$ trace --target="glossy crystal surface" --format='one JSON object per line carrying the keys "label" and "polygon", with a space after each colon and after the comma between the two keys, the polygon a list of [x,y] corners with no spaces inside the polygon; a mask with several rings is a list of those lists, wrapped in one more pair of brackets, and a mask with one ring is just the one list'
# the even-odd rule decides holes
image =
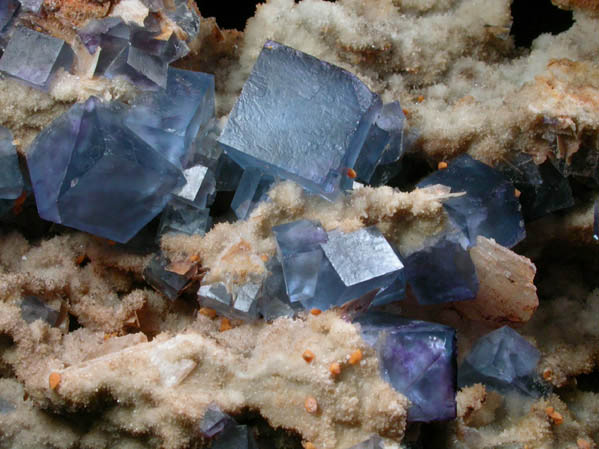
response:
{"label": "glossy crystal surface", "polygon": [[19,2],[16,0],[4,0],[0,2],[0,34],[6,30],[7,26],[11,21],[13,17],[16,13],[19,8]]}
{"label": "glossy crystal surface", "polygon": [[451,198],[444,201],[444,207],[453,223],[467,236],[471,246],[476,245],[476,237],[480,235],[495,239],[497,243],[510,248],[520,241],[525,237],[524,223],[520,209],[520,204],[515,194],[515,187],[497,170],[465,154],[457,157],[450,162],[448,168],[436,172],[428,176],[418,183],[418,187],[440,184],[451,187],[452,193],[465,192],[463,196]]}
{"label": "glossy crystal surface", "polygon": [[174,300],[178,297],[189,282],[189,278],[167,270],[170,261],[161,255],[156,255],[146,267],[143,273],[144,278],[153,288],[162,293],[171,300]]}
{"label": "glossy crystal surface", "polygon": [[537,396],[538,394],[534,384],[537,380],[536,367],[541,357],[539,351],[509,326],[504,326],[481,337],[475,344],[471,351],[466,357],[459,369],[459,386],[466,386],[475,383],[481,383],[501,392],[516,391],[531,396]]}
{"label": "glossy crystal surface", "polygon": [[184,181],[180,171],[123,124],[124,107],[116,103],[103,103],[94,96],[84,103],[77,104],[42,131],[31,145],[27,159],[39,214],[42,218],[119,242],[126,242],[162,210],[170,198],[170,192],[182,185]]}
{"label": "glossy crystal surface", "polygon": [[204,235],[208,230],[212,224],[212,220],[210,216],[210,210],[206,208],[201,208],[194,204],[184,201],[173,199],[166,206],[161,214],[158,235],[160,236],[167,233],[180,233],[190,235]]}
{"label": "glossy crystal surface", "polygon": [[47,90],[54,76],[59,68],[69,70],[73,60],[73,53],[70,47],[62,40],[24,27],[19,25],[14,31],[0,60],[0,71],[9,76],[37,89]]}
{"label": "glossy crystal surface", "polygon": [[200,423],[199,428],[200,432],[207,438],[212,438],[223,432],[229,427],[235,425],[235,421],[228,415],[222,412],[220,408],[214,404],[210,404],[207,409]]}
{"label": "glossy crystal surface", "polygon": [[24,187],[24,180],[19,165],[16,149],[13,143],[13,134],[7,129],[0,125],[0,199],[17,199],[21,194]]}
{"label": "glossy crystal surface", "polygon": [[268,191],[275,181],[273,177],[269,175],[265,175],[261,170],[250,168],[245,170],[241,178],[232,201],[231,206],[237,218],[241,220],[246,219],[252,212],[259,202],[266,200]]}
{"label": "glossy crystal surface", "polygon": [[454,419],[456,415],[456,335],[454,329],[440,324],[407,319],[387,313],[379,312],[369,312],[356,320],[361,326],[362,335],[366,342],[377,349],[382,375],[395,389],[408,397],[412,403],[408,411],[408,421],[427,422]]}
{"label": "glossy crystal surface", "polygon": [[371,126],[381,106],[381,100],[351,73],[306,54],[272,41],[267,41],[231,113],[227,124],[219,140],[225,147],[228,154],[245,169],[253,167],[277,177],[294,180],[307,189],[327,197],[334,197],[341,189],[351,186],[351,180],[346,175],[347,169],[353,167]]}

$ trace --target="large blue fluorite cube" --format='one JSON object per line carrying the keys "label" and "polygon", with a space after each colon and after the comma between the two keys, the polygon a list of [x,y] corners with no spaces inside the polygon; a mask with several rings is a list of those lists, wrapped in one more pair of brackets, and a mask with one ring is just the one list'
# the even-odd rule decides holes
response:
{"label": "large blue fluorite cube", "polygon": [[126,125],[148,144],[163,154],[172,163],[180,167],[185,166],[190,156],[190,150],[193,141],[200,130],[211,123],[215,110],[214,95],[214,76],[209,74],[178,69],[169,68],[166,89],[155,92],[145,92],[137,96],[126,118]]}
{"label": "large blue fluorite cube", "polygon": [[15,146],[13,144],[13,137],[11,132],[0,125],[0,199],[17,199],[21,194],[24,187],[24,182],[20,168]]}
{"label": "large blue fluorite cube", "polygon": [[170,198],[170,192],[184,183],[182,172],[123,124],[124,107],[117,103],[103,103],[93,96],[83,104],[77,104],[42,131],[31,145],[27,158],[39,214],[42,218],[119,242],[126,242],[163,209]]}
{"label": "large blue fluorite cube", "polygon": [[418,187],[440,184],[451,187],[452,192],[466,192],[463,196],[451,198],[444,201],[444,207],[453,223],[467,236],[471,246],[475,246],[477,235],[495,239],[497,243],[509,248],[513,246],[525,237],[524,223],[520,209],[520,204],[515,195],[515,188],[499,171],[464,154],[451,161],[448,168],[436,172],[426,177],[419,183]]}
{"label": "large blue fluorite cube", "polygon": [[460,367],[459,372],[459,383],[461,387],[477,383],[482,383],[501,392],[517,391],[530,396],[538,396],[538,391],[535,385],[538,379],[536,368],[540,358],[540,352],[516,332],[508,326],[504,326],[480,338],[476,343]]}
{"label": "large blue fluorite cube", "polygon": [[351,184],[346,171],[353,167],[372,124],[381,106],[381,100],[351,73],[306,54],[275,42],[267,41],[231,113],[227,124],[219,140],[225,146],[227,153],[244,168],[255,167],[274,176],[294,180],[307,189],[327,197],[334,197],[341,187],[348,188]]}
{"label": "large blue fluorite cube", "polygon": [[440,324],[407,319],[381,312],[369,312],[356,320],[361,326],[362,335],[367,343],[377,348],[383,378],[389,382],[395,389],[409,398],[412,404],[408,412],[408,421],[425,422],[454,419],[456,415],[456,335],[454,329]]}
{"label": "large blue fluorite cube", "polygon": [[38,89],[47,90],[55,74],[59,68],[70,69],[73,59],[73,53],[70,47],[63,40],[20,26],[13,33],[0,61],[0,71],[9,76]]}

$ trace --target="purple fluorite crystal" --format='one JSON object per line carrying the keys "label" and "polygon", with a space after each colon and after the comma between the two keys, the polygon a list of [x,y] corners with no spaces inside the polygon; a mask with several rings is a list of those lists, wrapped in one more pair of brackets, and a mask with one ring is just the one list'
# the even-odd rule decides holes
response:
{"label": "purple fluorite crystal", "polygon": [[235,421],[228,415],[222,412],[218,406],[214,404],[210,404],[207,409],[199,425],[199,430],[206,438],[212,438],[223,432],[226,429],[235,425]]}
{"label": "purple fluorite crystal", "polygon": [[456,332],[450,327],[434,323],[406,319],[382,312],[370,312],[356,320],[361,326],[363,337],[367,343],[377,348],[383,377],[397,390],[409,398],[412,404],[408,412],[408,421],[428,422],[433,421],[454,419],[456,415],[456,404],[455,400],[456,388]]}

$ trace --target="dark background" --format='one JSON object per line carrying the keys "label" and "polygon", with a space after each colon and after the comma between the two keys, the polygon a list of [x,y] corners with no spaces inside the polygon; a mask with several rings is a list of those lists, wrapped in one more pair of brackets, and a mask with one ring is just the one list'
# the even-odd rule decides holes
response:
{"label": "dark background", "polygon": [[[555,34],[568,29],[572,23],[572,12],[564,11],[552,5],[550,0],[515,0],[512,4],[512,14],[514,21],[511,33],[514,37],[516,45],[520,47],[529,47],[532,41],[541,34],[549,32]],[[242,0],[196,0],[203,17],[216,17],[217,22],[221,28],[236,28],[240,31],[244,29],[246,20],[254,15],[256,4],[261,2]]]}

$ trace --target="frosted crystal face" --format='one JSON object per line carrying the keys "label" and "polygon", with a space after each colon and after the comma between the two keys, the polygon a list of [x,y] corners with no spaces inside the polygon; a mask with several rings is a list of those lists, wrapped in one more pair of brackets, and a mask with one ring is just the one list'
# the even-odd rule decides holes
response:
{"label": "frosted crystal face", "polygon": [[403,111],[398,102],[393,102],[383,106],[371,127],[369,131],[354,168],[357,174],[357,178],[360,182],[369,183],[371,180],[376,168],[380,164],[390,164],[398,161],[403,155],[403,132],[405,117]]}
{"label": "frosted crystal face", "polygon": [[42,218],[119,242],[126,242],[162,210],[170,198],[170,192],[184,184],[183,176],[179,170],[123,124],[124,107],[115,102],[106,104],[92,96],[83,104],[77,104],[42,131],[31,145],[27,159],[39,214]]}
{"label": "frosted crystal face", "polygon": [[39,319],[54,327],[57,323],[59,318],[59,311],[55,310],[47,305],[44,301],[34,296],[27,296],[23,298],[20,306],[21,312],[21,316],[26,323],[31,323]]}
{"label": "frosted crystal face", "polygon": [[23,177],[21,172],[15,146],[13,144],[13,137],[11,132],[7,129],[0,126],[0,199],[16,199],[21,195],[24,185]]}
{"label": "frosted crystal face", "polygon": [[214,116],[214,76],[198,72],[169,68],[166,89],[155,92],[144,92],[136,97],[126,118],[126,125],[149,145],[164,155],[170,162],[179,167],[188,167],[187,163],[191,156],[192,143],[201,127],[209,123]]}
{"label": "frosted crystal face", "polygon": [[525,220],[534,220],[554,211],[573,206],[574,202],[571,188],[567,179],[548,161],[540,165],[535,164],[531,156],[519,152],[513,159],[496,166],[515,186],[521,192],[520,201]]}
{"label": "frosted crystal face", "polygon": [[534,387],[537,380],[536,368],[540,358],[540,352],[516,332],[508,326],[504,326],[480,338],[465,359],[459,370],[459,386],[466,386],[475,383],[482,383],[501,392],[516,391],[532,396],[538,396],[538,390]]}
{"label": "frosted crystal face", "polygon": [[231,204],[231,207],[238,219],[242,220],[248,217],[260,201],[267,199],[267,193],[274,182],[274,178],[270,175],[266,175],[257,169],[249,168],[243,173]]}
{"label": "frosted crystal face", "polygon": [[463,248],[461,244],[451,237],[445,236],[436,242],[408,256],[406,260],[406,278],[420,304],[437,304],[446,302],[466,300],[475,298],[478,290],[479,284],[475,268],[468,251]]}
{"label": "frosted crystal face", "polygon": [[277,177],[294,180],[305,188],[329,198],[336,196],[340,189],[351,187],[351,180],[347,175],[347,169],[353,167],[372,124],[381,106],[380,98],[373,93],[351,73],[306,54],[272,41],[267,41],[230,115],[226,126],[219,140],[224,146],[228,154],[245,169],[253,167]]}
{"label": "frosted crystal face", "polygon": [[202,285],[198,291],[198,299],[202,307],[213,309],[219,314],[225,316],[230,316],[230,309],[234,299],[224,283],[219,282],[217,283]]}
{"label": "frosted crystal face", "polygon": [[179,190],[173,193],[176,196],[191,203],[200,208],[205,208],[211,205],[214,201],[216,190],[216,181],[212,171],[207,167],[199,164],[183,170],[183,175],[187,183]]}
{"label": "frosted crystal face", "polygon": [[171,300],[175,300],[182,292],[189,282],[189,278],[167,270],[166,268],[170,263],[168,259],[160,255],[156,255],[146,267],[143,274],[145,280],[156,290],[162,293]]}
{"label": "frosted crystal face", "polygon": [[60,68],[70,69],[73,59],[73,53],[70,47],[63,40],[23,27],[17,27],[12,35],[0,60],[0,71],[9,76],[19,80],[32,87],[43,90],[47,90],[56,72]]}
{"label": "frosted crystal face", "polygon": [[456,335],[454,329],[440,324],[407,319],[381,312],[369,312],[356,320],[361,326],[363,337],[367,343],[375,347],[378,353],[382,375],[395,389],[408,397],[412,403],[408,412],[408,421],[427,422],[454,419],[456,415],[456,404],[455,400],[456,388]]}
{"label": "frosted crystal face", "polygon": [[498,243],[509,248],[513,246],[525,237],[524,223],[520,209],[520,204],[515,195],[515,188],[500,172],[464,154],[451,161],[446,169],[438,171],[426,177],[419,183],[418,187],[440,184],[451,187],[452,192],[467,192],[462,196],[448,199],[444,201],[444,207],[453,223],[468,237],[471,246],[476,245],[476,236],[481,235],[488,238],[493,238]]}

